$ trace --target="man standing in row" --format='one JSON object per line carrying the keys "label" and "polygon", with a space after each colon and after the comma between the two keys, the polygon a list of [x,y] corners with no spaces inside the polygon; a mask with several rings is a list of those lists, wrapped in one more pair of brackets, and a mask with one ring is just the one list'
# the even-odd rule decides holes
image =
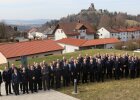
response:
{"label": "man standing in row", "polygon": [[11,73],[7,66],[5,66],[5,70],[4,70],[2,75],[3,79],[3,80],[5,83],[5,85],[6,95],[11,94],[12,94],[11,89]]}
{"label": "man standing in row", "polygon": [[1,90],[2,78],[1,71],[0,74],[0,96],[3,96],[1,94]]}

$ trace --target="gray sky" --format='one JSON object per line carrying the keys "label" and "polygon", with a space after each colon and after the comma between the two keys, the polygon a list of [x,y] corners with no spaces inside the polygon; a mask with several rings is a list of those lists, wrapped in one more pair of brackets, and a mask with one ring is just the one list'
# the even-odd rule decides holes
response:
{"label": "gray sky", "polygon": [[89,4],[94,3],[96,9],[106,9],[110,11],[119,11],[126,12],[129,14],[136,14],[134,15],[140,14],[140,0],[0,0],[0,20],[7,19],[58,19],[62,17],[69,15],[67,14],[72,14],[80,12],[81,9],[86,9],[91,5]]}

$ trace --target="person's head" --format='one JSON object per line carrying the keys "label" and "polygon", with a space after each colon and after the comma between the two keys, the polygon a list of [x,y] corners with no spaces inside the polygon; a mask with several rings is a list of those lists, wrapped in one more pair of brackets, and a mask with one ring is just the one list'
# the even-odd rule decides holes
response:
{"label": "person's head", "polygon": [[22,68],[24,74],[26,71],[25,67]]}
{"label": "person's head", "polygon": [[31,68],[29,69],[34,70],[34,67],[32,66],[29,67]]}
{"label": "person's head", "polygon": [[50,66],[53,66],[52,62],[51,61]]}
{"label": "person's head", "polygon": [[86,59],[84,59],[84,63],[86,63]]}
{"label": "person's head", "polygon": [[13,64],[11,66],[13,70],[15,67],[15,65]]}
{"label": "person's head", "polygon": [[101,62],[101,59],[97,59],[97,61],[100,65]]}
{"label": "person's head", "polygon": [[93,60],[91,58],[90,63],[93,63]]}
{"label": "person's head", "polygon": [[56,67],[59,68],[59,63],[58,64],[57,62]]}
{"label": "person's head", "polygon": [[21,68],[22,70],[23,67],[21,63],[19,66],[19,68]]}
{"label": "person's head", "polygon": [[119,59],[117,55],[116,57],[116,61],[120,60]]}
{"label": "person's head", "polygon": [[5,65],[5,70],[8,71],[8,67],[6,66]]}

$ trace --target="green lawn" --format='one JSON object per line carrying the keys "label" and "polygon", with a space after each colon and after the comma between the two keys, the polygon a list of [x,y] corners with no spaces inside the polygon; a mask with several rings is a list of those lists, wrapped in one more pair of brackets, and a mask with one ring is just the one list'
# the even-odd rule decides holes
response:
{"label": "green lawn", "polygon": [[[33,62],[40,62],[44,60],[49,63],[50,62],[57,59],[62,59],[63,55],[64,56],[68,59],[72,56],[75,58],[80,54],[82,54],[84,56],[86,54],[93,55],[98,53],[103,54],[107,53],[112,54],[116,53],[117,54],[126,54],[124,53],[129,52],[127,53],[131,55],[134,53],[131,51],[124,51],[120,50],[108,49],[93,49],[91,50],[87,50],[79,51],[72,53],[65,54],[61,55],[53,55],[42,58],[40,58],[28,59],[28,63],[31,64],[33,64]],[[15,61],[17,62],[10,62],[13,63],[18,66],[20,63],[20,61]],[[136,55],[140,57],[140,53],[135,53]],[[3,69],[3,65],[2,67],[0,67],[2,69]]]}
{"label": "green lawn", "polygon": [[107,81],[103,83],[102,82],[100,83],[94,83],[82,84],[78,86],[78,88],[79,94],[76,95],[72,94],[73,88],[73,86],[65,88],[62,88],[57,91],[59,91],[63,93],[67,94],[76,98],[78,98],[82,100],[140,100],[140,78],[132,80],[130,79],[122,79],[118,81],[113,80]]}

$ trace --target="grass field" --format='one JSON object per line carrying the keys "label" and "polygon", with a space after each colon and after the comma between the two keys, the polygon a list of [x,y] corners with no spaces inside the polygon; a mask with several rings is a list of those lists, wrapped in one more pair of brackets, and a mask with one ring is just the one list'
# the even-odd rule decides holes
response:
{"label": "grass field", "polygon": [[58,91],[80,99],[81,100],[140,100],[140,78],[132,80],[130,79],[122,79],[117,81],[113,80],[107,81],[103,83],[90,83],[79,85],[78,88],[79,94],[76,95],[72,94],[73,88],[73,86],[64,88],[62,88],[59,90]]}
{"label": "grass field", "polygon": [[[71,56],[75,58],[80,54],[82,54],[84,56],[86,54],[93,55],[98,53],[102,54],[109,53],[107,54],[112,54],[116,53],[118,56],[118,54],[122,54],[122,55],[126,53],[126,52],[130,55],[132,55],[134,53],[131,51],[124,51],[120,50],[108,49],[91,49],[93,50],[88,50],[78,51],[73,53],[69,53],[60,55],[53,55],[42,58],[40,58],[28,59],[28,63],[31,64],[33,64],[33,62],[42,62],[44,60],[48,63],[54,60],[58,59],[62,59],[63,56],[65,56],[68,60]],[[13,63],[17,66],[22,62],[18,61],[15,61],[17,62],[11,62],[9,63]],[[140,53],[135,53],[135,55],[139,56],[140,58]],[[5,67],[1,66],[0,69],[3,69]]]}
{"label": "grass field", "polygon": [[134,20],[126,20],[126,24],[131,25],[129,26],[140,25],[140,22],[138,22]]}

